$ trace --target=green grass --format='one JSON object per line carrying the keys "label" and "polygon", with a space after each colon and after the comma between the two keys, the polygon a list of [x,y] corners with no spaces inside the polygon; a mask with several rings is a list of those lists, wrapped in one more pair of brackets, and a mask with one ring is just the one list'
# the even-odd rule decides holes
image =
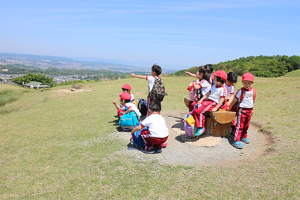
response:
{"label": "green grass", "polygon": [[288,73],[283,76],[284,77],[300,77],[300,69],[296,70],[295,70]]}
{"label": "green grass", "polygon": [[17,101],[17,99],[19,95],[19,93],[13,90],[2,90],[4,91],[0,91],[0,107],[3,106],[4,106],[8,103],[13,103],[11,102]]}
{"label": "green grass", "polygon": [[[255,113],[252,120],[261,124],[264,129],[272,131],[276,142],[272,147],[276,149],[276,153],[254,160],[244,161],[238,166],[215,166],[194,168],[189,166],[170,166],[162,164],[157,161],[143,161],[119,151],[125,149],[128,142],[114,137],[110,133],[117,131],[116,110],[111,101],[118,100],[122,85],[129,83],[136,98],[145,98],[147,94],[147,81],[139,79],[131,79],[88,84],[90,91],[75,93],[64,92],[72,86],[57,87],[41,92],[37,90],[32,90],[28,93],[16,86],[0,85],[0,92],[7,90],[12,90],[20,95],[17,101],[7,104],[0,108],[0,164],[1,168],[0,181],[0,199],[7,199],[177,199],[299,199],[300,172],[299,167],[300,157],[299,138],[300,89],[296,87],[299,83],[300,78],[255,78],[254,86],[257,91],[257,95]],[[189,77],[163,77],[168,94],[163,103],[163,112],[179,112],[186,111],[183,101],[184,97],[188,96],[187,86],[193,79]],[[240,78],[237,87],[241,87]],[[146,158],[150,155],[142,155]]]}

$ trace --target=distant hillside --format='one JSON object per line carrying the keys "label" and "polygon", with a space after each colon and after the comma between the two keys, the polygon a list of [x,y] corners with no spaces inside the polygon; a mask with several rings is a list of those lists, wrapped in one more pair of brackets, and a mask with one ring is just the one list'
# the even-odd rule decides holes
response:
{"label": "distant hillside", "polygon": [[295,70],[284,75],[283,77],[300,77],[300,69],[296,70]]}
{"label": "distant hillside", "polygon": [[[289,72],[300,69],[300,57],[295,55],[290,57],[285,55],[281,56],[280,55],[274,56],[265,56],[259,55],[261,56],[251,56],[244,58],[244,57],[230,61],[231,60],[212,65],[214,66],[214,71],[218,70],[222,70],[228,72],[232,71],[238,73],[236,74],[241,75],[247,72],[253,73],[256,77],[277,77],[282,76]],[[198,66],[197,66],[184,70],[180,70],[173,75],[183,76],[185,75],[184,71],[189,71],[193,73],[196,73]]]}
{"label": "distant hillside", "polygon": [[[18,67],[37,68],[47,69],[48,68],[54,68],[75,69],[79,69],[102,70],[107,70],[119,72],[124,73],[133,73],[131,72],[140,73],[149,73],[151,67],[153,63],[148,65],[148,67],[142,66],[138,64],[132,65],[134,64],[127,64],[111,62],[101,61],[100,59],[92,58],[91,59],[87,58],[81,58],[78,60],[67,58],[55,56],[48,56],[34,55],[22,54],[4,53],[0,53],[0,65],[10,65]],[[176,70],[170,70],[166,68],[162,68],[165,70],[162,72],[172,73]],[[113,61],[115,60],[110,60]]]}

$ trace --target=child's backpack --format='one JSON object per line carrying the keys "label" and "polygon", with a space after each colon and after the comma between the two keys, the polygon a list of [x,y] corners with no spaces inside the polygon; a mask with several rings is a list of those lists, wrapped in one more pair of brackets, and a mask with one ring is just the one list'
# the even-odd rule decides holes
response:
{"label": "child's backpack", "polygon": [[160,102],[163,101],[164,97],[166,94],[164,85],[161,79],[161,78],[155,76],[155,81],[152,89],[150,93],[149,94],[150,99],[152,99]]}
{"label": "child's backpack", "polygon": [[[189,96],[191,101],[199,101],[203,96],[201,90],[201,88],[197,90],[193,88],[193,90],[189,91]],[[196,83],[199,84],[200,82],[200,80],[196,80]]]}
{"label": "child's backpack", "polygon": [[[239,109],[240,104],[243,100],[243,99],[245,96],[245,92],[246,92],[245,88],[241,88],[241,95],[240,99],[235,103],[237,104],[234,104],[231,110],[231,111],[235,111],[238,112],[238,107]],[[256,91],[253,87],[253,96],[254,94],[253,99],[254,103],[255,101],[256,95]]]}
{"label": "child's backpack", "polygon": [[139,98],[141,99],[139,99],[138,108],[142,116],[146,116],[147,114],[147,101],[144,99]]}
{"label": "child's backpack", "polygon": [[138,122],[138,118],[137,114],[133,111],[129,113],[127,113],[121,116],[119,121],[119,125],[124,128],[133,128]]}
{"label": "child's backpack", "polygon": [[185,115],[184,118],[184,129],[187,134],[191,137],[195,137],[195,121],[192,115],[190,114],[192,113],[189,113]]}
{"label": "child's backpack", "polygon": [[[142,128],[140,131],[135,132],[130,139],[130,141],[132,141],[135,147],[131,148],[127,148],[130,149],[134,149],[139,148],[137,147],[144,148],[145,146],[144,141],[141,135],[142,131],[147,130],[147,127]],[[140,124],[139,122],[136,126],[140,125]]]}

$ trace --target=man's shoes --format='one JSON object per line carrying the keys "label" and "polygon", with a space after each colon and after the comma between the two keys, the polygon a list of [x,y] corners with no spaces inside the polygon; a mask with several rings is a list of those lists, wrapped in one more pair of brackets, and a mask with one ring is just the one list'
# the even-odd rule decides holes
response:
{"label": "man's shoes", "polygon": [[198,128],[196,133],[195,134],[196,137],[201,135],[205,132],[205,128],[204,127],[202,128]]}
{"label": "man's shoes", "polygon": [[241,138],[241,142],[242,141],[247,144],[251,143],[250,142],[248,138]]}
{"label": "man's shoes", "polygon": [[233,141],[232,146],[233,146],[239,149],[242,149],[243,147],[242,143],[239,141]]}

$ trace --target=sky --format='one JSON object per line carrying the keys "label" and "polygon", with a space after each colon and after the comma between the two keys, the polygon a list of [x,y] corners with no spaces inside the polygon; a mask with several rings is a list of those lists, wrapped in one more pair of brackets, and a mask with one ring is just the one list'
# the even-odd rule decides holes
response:
{"label": "sky", "polygon": [[79,1],[75,0],[53,0],[49,1],[33,0],[0,0],[0,53],[15,53],[69,57],[89,57],[120,60],[133,62],[144,61],[161,65],[172,65],[176,68],[192,67],[209,63],[214,64],[224,61],[237,59],[241,57],[264,55],[270,56],[275,55],[300,55],[300,0],[210,0],[194,1],[166,0],[143,1],[139,0],[112,0],[108,1],[96,0]]}

